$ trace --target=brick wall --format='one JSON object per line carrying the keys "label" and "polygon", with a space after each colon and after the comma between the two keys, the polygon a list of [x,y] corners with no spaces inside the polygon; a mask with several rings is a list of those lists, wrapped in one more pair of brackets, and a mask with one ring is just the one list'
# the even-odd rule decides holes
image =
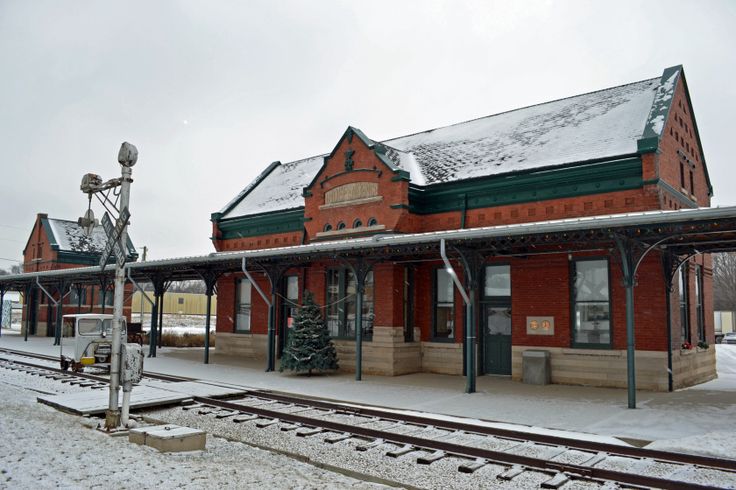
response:
{"label": "brick wall", "polygon": [[[682,202],[683,197],[695,201],[698,207],[710,206],[710,201],[704,167],[704,163],[701,157],[702,150],[699,145],[696,137],[693,111],[688,102],[682,77],[680,77],[676,87],[669,116],[663,129],[663,133],[660,143],[659,152],[645,155],[645,179],[659,177],[679,192],[675,194],[667,192],[663,199],[663,209],[677,209],[693,206]],[[685,182],[683,187],[680,172],[680,162],[685,160],[678,154],[678,150],[687,157],[694,166],[693,168],[688,164],[684,164]],[[691,192],[690,174],[691,169],[693,173],[694,192]]]}
{"label": "brick wall", "polygon": [[[570,266],[567,254],[556,254],[523,258],[493,259],[486,264],[507,263],[511,268],[512,298],[512,340],[514,345],[549,347],[570,347],[572,343]],[[639,270],[640,281],[646,280],[643,286],[635,288],[635,332],[637,349],[656,351],[666,350],[666,333],[665,296],[662,266],[658,256],[652,255],[644,260]],[[416,274],[415,325],[421,329],[421,341],[431,342],[434,301],[434,271],[442,262],[426,263],[418,268]],[[611,311],[612,317],[613,349],[626,349],[625,293],[622,276],[617,257],[609,259]],[[526,316],[553,316],[555,320],[555,336],[526,335]],[[463,342],[464,303],[456,290],[455,299],[455,342]],[[597,253],[573,254],[572,258],[589,257],[599,257],[608,258],[608,250]],[[462,270],[458,263],[454,265],[462,282]],[[479,307],[478,318],[482,326],[482,307]]]}
{"label": "brick wall", "polygon": [[290,232],[288,233],[282,233],[265,236],[259,236],[222,240],[216,240],[213,242],[216,250],[219,251],[246,250],[274,248],[279,247],[300,245],[302,242],[302,232]]}

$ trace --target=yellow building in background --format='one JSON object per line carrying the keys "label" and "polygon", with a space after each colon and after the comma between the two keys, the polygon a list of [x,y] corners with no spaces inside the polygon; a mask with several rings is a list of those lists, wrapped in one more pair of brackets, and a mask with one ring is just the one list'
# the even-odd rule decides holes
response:
{"label": "yellow building in background", "polygon": [[[207,306],[207,298],[206,294],[192,293],[168,292],[164,294],[164,314],[199,315],[205,315]],[[142,311],[145,314],[151,314],[151,304],[143,298],[140,291],[136,291],[133,296],[132,301],[132,313],[137,314]],[[213,294],[211,310],[213,315],[215,314],[217,305],[217,297]],[[153,297],[152,292],[149,292],[149,297]]]}

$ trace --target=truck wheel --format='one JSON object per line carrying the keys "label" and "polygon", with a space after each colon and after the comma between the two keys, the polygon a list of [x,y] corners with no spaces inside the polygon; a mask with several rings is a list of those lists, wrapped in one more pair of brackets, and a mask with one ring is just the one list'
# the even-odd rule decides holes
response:
{"label": "truck wheel", "polygon": [[62,359],[61,362],[61,369],[65,371],[67,371],[69,368],[69,361],[65,359]]}

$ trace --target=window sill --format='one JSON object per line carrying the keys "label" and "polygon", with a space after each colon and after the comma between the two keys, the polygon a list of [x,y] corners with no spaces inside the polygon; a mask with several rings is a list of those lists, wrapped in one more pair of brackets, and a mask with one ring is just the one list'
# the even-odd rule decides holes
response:
{"label": "window sill", "polygon": [[610,344],[572,344],[570,348],[562,352],[567,353],[580,353],[584,350],[608,351],[612,354],[609,355],[619,355],[619,350],[614,350]]}
{"label": "window sill", "polygon": [[453,338],[432,338],[428,340],[428,342],[435,343],[455,343],[455,339]]}

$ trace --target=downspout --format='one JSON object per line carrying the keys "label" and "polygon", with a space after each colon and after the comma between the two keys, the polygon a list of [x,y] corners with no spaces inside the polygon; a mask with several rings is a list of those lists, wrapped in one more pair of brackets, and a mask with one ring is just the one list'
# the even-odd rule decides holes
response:
{"label": "downspout", "polygon": [[472,352],[475,347],[474,342],[473,325],[472,321],[473,317],[472,304],[469,296],[460,282],[459,279],[446,254],[445,239],[440,239],[440,254],[445,265],[446,270],[452,279],[456,287],[459,291],[462,297],[466,307],[465,341],[467,346],[466,365],[466,393],[471,393],[475,392],[475,375],[473,357]]}

